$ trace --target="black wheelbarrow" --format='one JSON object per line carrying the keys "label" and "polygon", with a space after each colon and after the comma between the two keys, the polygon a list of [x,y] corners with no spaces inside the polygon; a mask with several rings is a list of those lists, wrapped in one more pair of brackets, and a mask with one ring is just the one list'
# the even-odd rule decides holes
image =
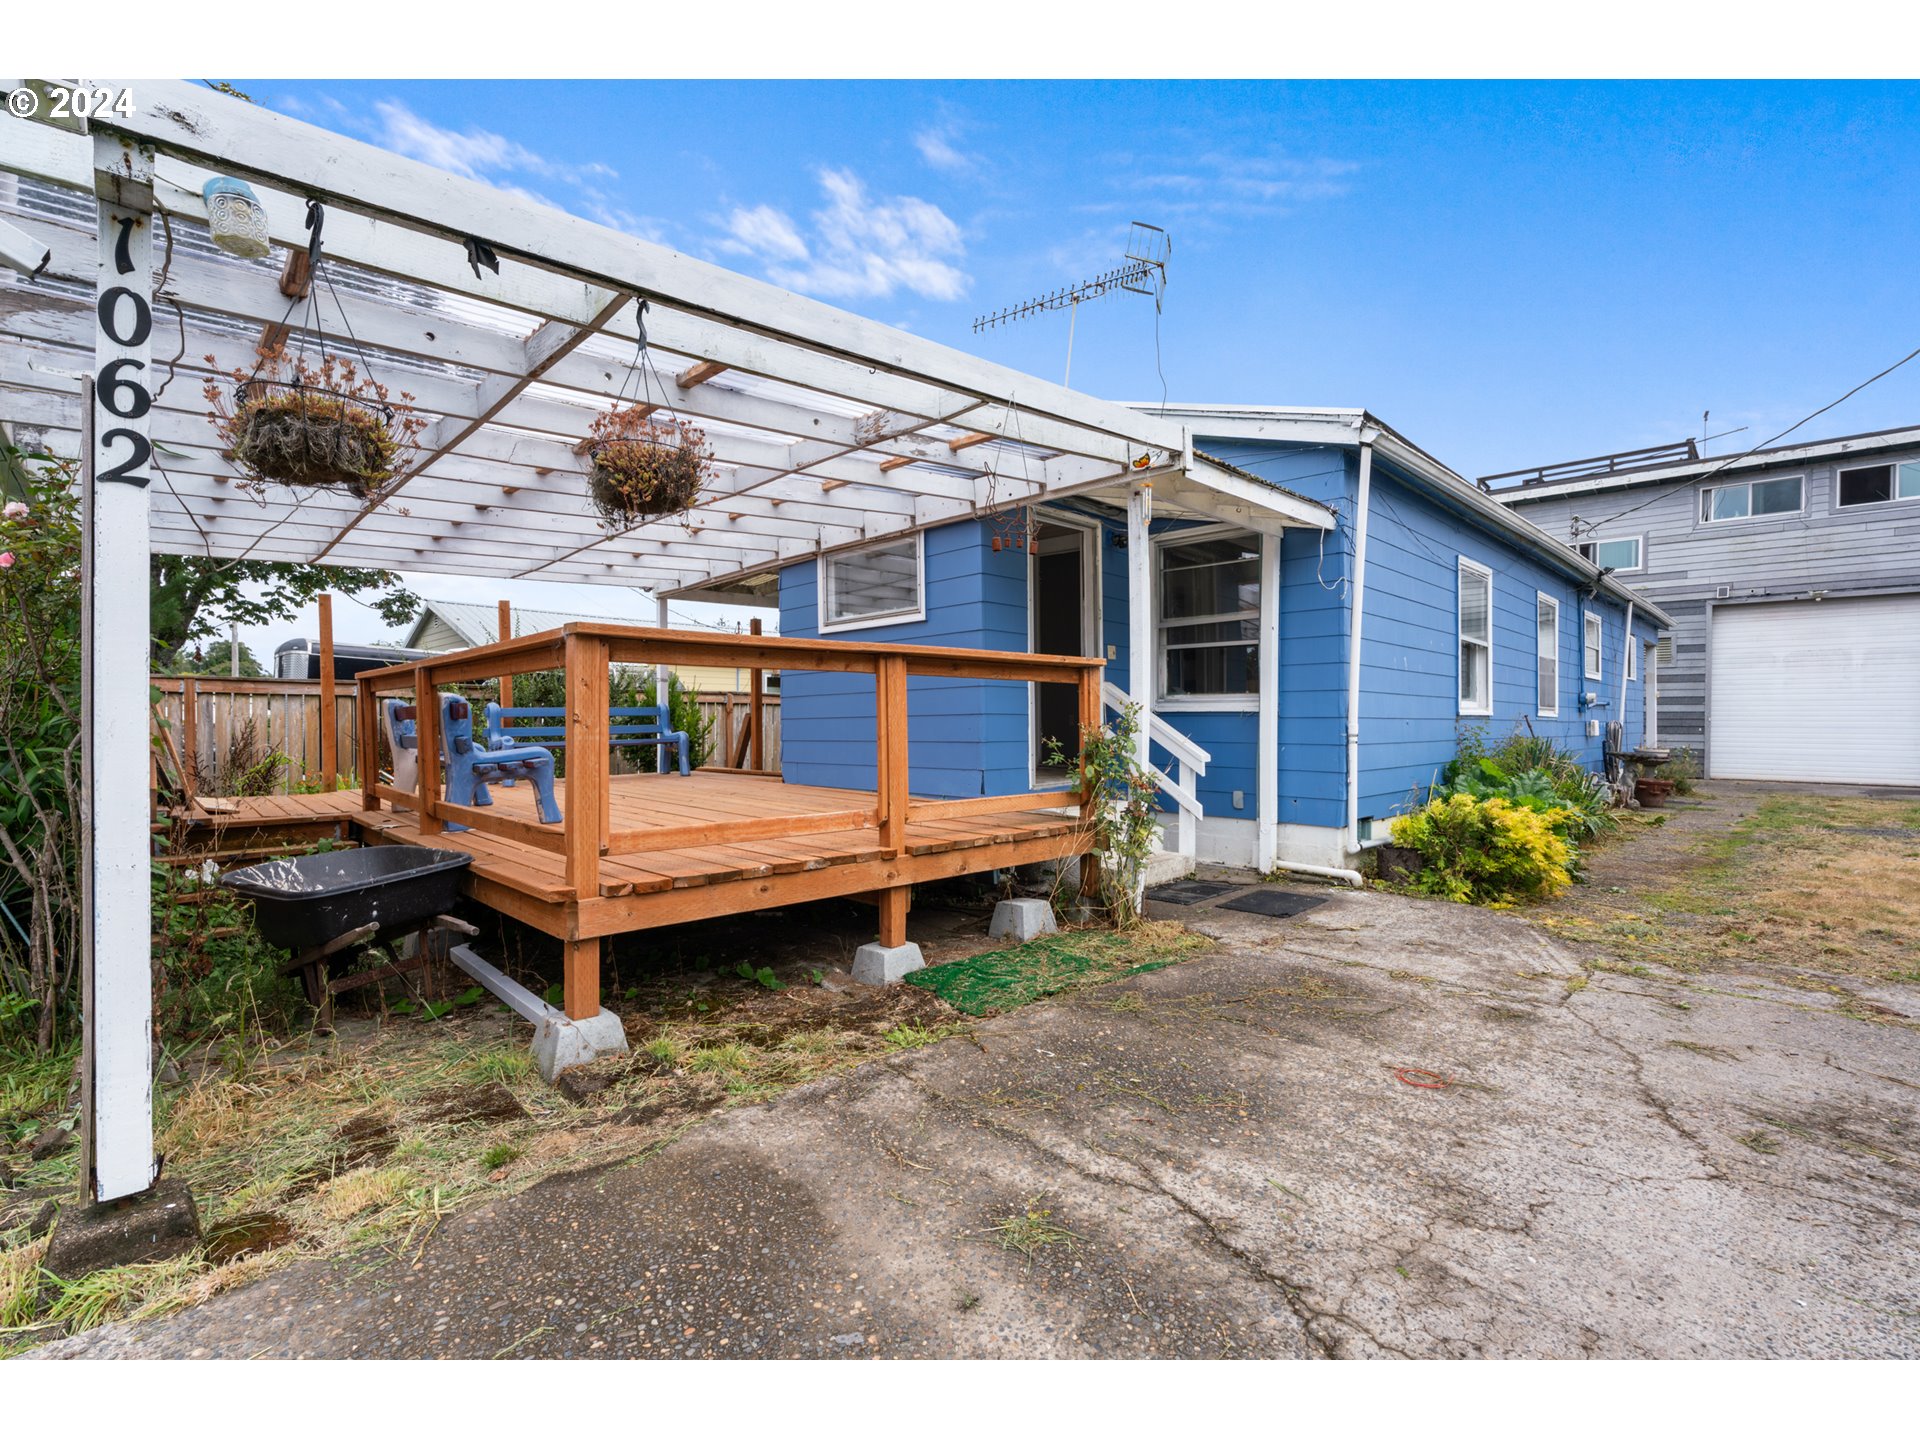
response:
{"label": "black wheelbarrow", "polygon": [[[323,1030],[332,1028],[332,999],[338,994],[428,966],[445,947],[445,932],[476,933],[473,927],[447,913],[459,902],[462,874],[472,861],[469,855],[423,846],[383,845],[276,859],[229,872],[220,882],[253,902],[255,928],[266,943],[294,952],[281,973],[299,973]],[[332,977],[330,967],[338,959],[375,947],[385,951],[389,964]],[[409,934],[419,938],[413,955],[403,960],[394,943]]]}

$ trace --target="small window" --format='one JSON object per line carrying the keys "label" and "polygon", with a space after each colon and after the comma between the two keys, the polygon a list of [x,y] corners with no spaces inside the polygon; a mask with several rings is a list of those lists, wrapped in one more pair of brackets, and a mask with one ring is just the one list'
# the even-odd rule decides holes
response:
{"label": "small window", "polygon": [[1637,655],[1640,647],[1630,639],[1626,649],[1626,681],[1631,682],[1638,680],[1638,672]]}
{"label": "small window", "polygon": [[825,556],[820,563],[820,626],[821,632],[924,619],[923,583],[924,557],[921,534],[862,549]]}
{"label": "small window", "polygon": [[1462,557],[1458,563],[1459,706],[1461,715],[1488,715],[1492,713],[1491,680],[1492,571]]}
{"label": "small window", "polygon": [[1800,476],[1706,487],[1702,489],[1701,520],[1709,522],[1799,513],[1803,507],[1803,482]]}
{"label": "small window", "polygon": [[1597,566],[1619,572],[1639,571],[1642,567],[1643,540],[1640,536],[1583,542],[1577,548],[1582,557]]}
{"label": "small window", "polygon": [[1536,625],[1537,639],[1537,713],[1544,717],[1557,716],[1559,696],[1558,664],[1559,654],[1559,602],[1543,593],[1537,595]]}
{"label": "small window", "polygon": [[1604,629],[1601,615],[1585,612],[1583,619],[1584,645],[1584,678],[1597,680],[1602,678],[1604,639]]}
{"label": "small window", "polygon": [[1920,462],[1905,462],[1897,465],[1884,464],[1841,470],[1838,476],[1838,505],[1844,508],[1884,503],[1897,500],[1920,499]]}
{"label": "small window", "polygon": [[1160,545],[1158,552],[1160,572],[1158,634],[1161,649],[1162,698],[1243,696],[1259,693],[1260,539],[1251,532]]}

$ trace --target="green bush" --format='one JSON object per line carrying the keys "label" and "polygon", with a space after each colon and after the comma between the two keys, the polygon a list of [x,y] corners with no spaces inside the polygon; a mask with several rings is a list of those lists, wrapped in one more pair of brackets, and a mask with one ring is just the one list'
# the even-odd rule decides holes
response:
{"label": "green bush", "polygon": [[1565,811],[1541,810],[1498,796],[1480,799],[1464,792],[1432,800],[1420,810],[1396,818],[1392,828],[1393,842],[1418,852],[1425,864],[1413,882],[1418,890],[1462,903],[1507,904],[1522,900],[1549,898],[1569,886],[1575,849],[1563,833]]}
{"label": "green bush", "polygon": [[1563,838],[1575,843],[1589,841],[1617,828],[1609,787],[1575,756],[1556,748],[1549,740],[1527,734],[1516,734],[1489,751],[1476,731],[1462,735],[1460,750],[1433,791],[1434,799],[1462,793],[1480,801],[1497,797],[1542,814],[1559,811],[1556,825]]}

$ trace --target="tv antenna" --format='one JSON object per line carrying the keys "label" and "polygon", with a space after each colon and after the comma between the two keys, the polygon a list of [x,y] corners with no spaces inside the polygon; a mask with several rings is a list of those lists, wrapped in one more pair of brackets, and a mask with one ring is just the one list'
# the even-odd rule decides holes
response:
{"label": "tv antenna", "polygon": [[1079,283],[976,318],[972,328],[975,334],[1026,318],[1063,309],[1069,310],[1070,320],[1064,385],[1070,385],[1072,356],[1078,306],[1120,290],[1153,297],[1157,313],[1162,309],[1172,240],[1166,229],[1136,220],[1131,225],[1123,263],[1119,267]]}

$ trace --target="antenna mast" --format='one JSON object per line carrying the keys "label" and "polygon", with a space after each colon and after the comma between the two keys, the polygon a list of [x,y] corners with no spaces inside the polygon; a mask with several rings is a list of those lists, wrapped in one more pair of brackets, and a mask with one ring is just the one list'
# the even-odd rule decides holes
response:
{"label": "antenna mast", "polygon": [[1072,286],[1048,293],[979,317],[972,326],[975,334],[1026,318],[1063,309],[1070,311],[1069,333],[1064,385],[1070,385],[1073,346],[1079,303],[1100,298],[1116,290],[1153,296],[1157,313],[1163,306],[1171,244],[1169,232],[1145,222],[1132,222],[1123,263],[1119,267]]}

